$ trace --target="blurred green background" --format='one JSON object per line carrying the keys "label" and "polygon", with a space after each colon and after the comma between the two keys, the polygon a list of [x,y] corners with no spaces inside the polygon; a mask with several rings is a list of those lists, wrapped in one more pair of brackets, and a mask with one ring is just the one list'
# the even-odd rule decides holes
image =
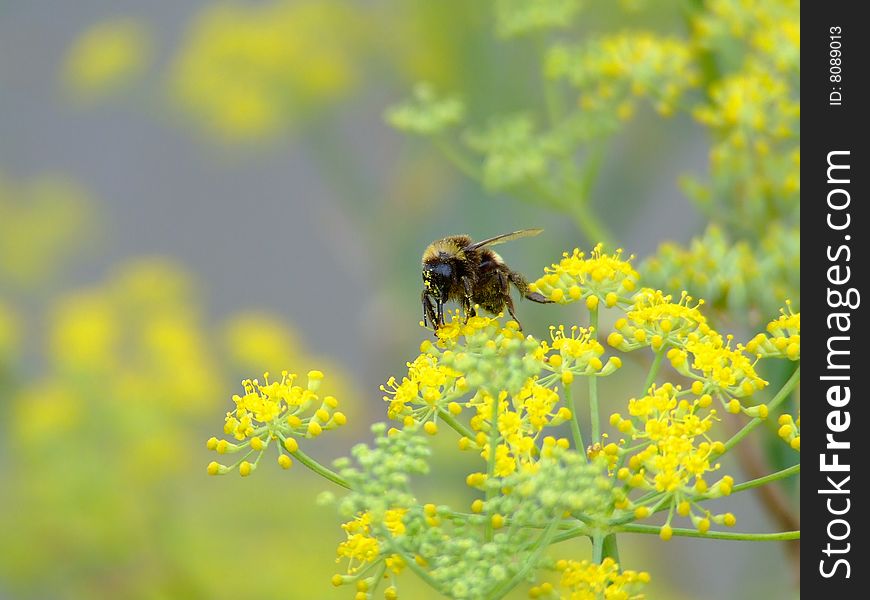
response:
{"label": "blurred green background", "polygon": [[[480,238],[524,227],[544,227],[545,235],[503,248],[509,265],[534,279],[564,251],[597,243],[582,215],[595,215],[613,243],[638,256],[654,284],[708,298],[720,323],[747,338],[790,296],[799,310],[799,180],[790,182],[799,164],[799,113],[786,121],[799,89],[799,61],[785,52],[799,44],[798,4],[721,2],[591,2],[578,14],[572,2],[545,1],[571,18],[515,36],[513,14],[534,23],[537,17],[516,1],[331,0],[47,2],[0,1],[0,441],[0,598],[349,598],[349,590],[330,587],[336,544],[344,537],[333,509],[314,504],[324,484],[301,467],[260,469],[252,479],[207,477],[205,439],[219,432],[239,380],[264,372],[323,370],[350,423],[305,448],[326,462],[369,436],[368,424],[387,418],[378,386],[413,357],[420,339],[420,254],[431,240],[458,232]],[[625,566],[653,573],[650,598],[790,598],[796,594],[787,555],[779,545],[629,538],[620,543]],[[652,71],[647,81],[601,68],[558,80],[548,45],[588,43],[591,57],[618,52],[597,39],[608,33],[641,40],[640,30],[677,38],[699,69],[693,92],[652,95],[641,84],[664,90],[689,75],[680,65]],[[426,139],[396,131],[384,117],[388,108],[409,97],[420,81],[461,100],[464,118],[453,141],[438,131]],[[467,501],[461,468],[451,462],[452,444],[444,442],[435,478],[420,491],[457,503]],[[578,178],[594,170],[580,210],[541,201],[537,193],[577,167]],[[545,337],[547,324],[573,322],[574,310],[521,303],[518,312],[528,332]],[[742,532],[777,529],[753,496],[728,499]],[[535,126],[555,133],[587,127],[567,140],[520,131],[512,141],[492,140],[509,129],[493,116],[535,114]],[[475,180],[460,168],[471,157],[487,169],[502,158],[512,174],[527,167],[529,181]],[[623,378],[606,382],[613,403],[624,403],[636,386],[630,365]],[[743,71],[755,52],[782,78]],[[403,598],[430,598],[408,575],[402,578]],[[731,76],[761,91],[730,90]],[[578,543],[564,554],[586,557],[587,545]],[[621,98],[619,82],[635,86]]]}

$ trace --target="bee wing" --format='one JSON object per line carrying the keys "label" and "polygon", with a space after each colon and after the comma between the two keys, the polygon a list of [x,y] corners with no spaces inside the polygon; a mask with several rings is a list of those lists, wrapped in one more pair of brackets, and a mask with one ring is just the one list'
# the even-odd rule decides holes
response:
{"label": "bee wing", "polygon": [[467,246],[462,250],[472,250],[487,246],[495,245],[507,242],[516,239],[535,236],[540,234],[543,230],[542,228],[529,228],[508,233],[489,238],[485,240],[472,243]]}

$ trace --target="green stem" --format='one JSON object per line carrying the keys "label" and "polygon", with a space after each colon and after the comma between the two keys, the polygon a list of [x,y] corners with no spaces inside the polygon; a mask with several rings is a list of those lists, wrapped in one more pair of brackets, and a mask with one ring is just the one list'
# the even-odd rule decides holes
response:
{"label": "green stem", "polygon": [[503,597],[521,582],[525,579],[528,573],[532,568],[536,567],[542,553],[551,545],[557,525],[561,519],[553,519],[548,526],[542,533],[535,546],[532,554],[521,569],[509,580],[505,583],[495,588],[489,597],[493,600],[498,600]]}
{"label": "green stem", "polygon": [[[705,533],[701,533],[695,529],[681,528],[672,528],[673,536],[691,537],[695,538],[729,540],[762,541],[772,541],[793,540],[800,539],[800,531],[792,531],[772,533],[745,533],[729,532],[709,531]],[[631,524],[627,524],[619,528],[622,531],[632,533],[638,533],[659,535],[661,527],[651,525]]]}
{"label": "green stem", "polygon": [[575,406],[574,396],[572,392],[572,383],[564,384],[564,393],[568,407],[572,414],[570,421],[570,426],[576,450],[588,462],[585,445],[582,438],[582,434],[579,426],[578,413]]}
{"label": "green stem", "polygon": [[440,418],[459,434],[470,439],[470,440],[474,441],[476,437],[474,432],[462,423],[456,420],[450,412],[439,407],[438,410],[438,414]]}
{"label": "green stem", "polygon": [[800,473],[800,463],[768,475],[733,486],[732,490],[732,494],[741,491],[761,486],[773,481],[781,479]]}
{"label": "green stem", "polygon": [[612,243],[613,237],[607,228],[585,203],[577,203],[571,207],[570,213],[574,220],[578,228],[592,245],[601,242],[609,247],[613,245]]}
{"label": "green stem", "polygon": [[[563,102],[558,89],[557,84],[554,80],[546,76],[544,69],[540,69],[541,81],[541,85],[543,92],[545,105],[550,126],[555,128],[562,119],[563,111]],[[547,48],[547,41],[546,36],[542,34],[537,40],[537,49],[541,57],[542,63],[546,60]]]}
{"label": "green stem", "polygon": [[586,526],[581,526],[563,531],[558,534],[554,535],[551,541],[551,544],[562,542],[582,536],[591,536],[590,528]]}
{"label": "green stem", "polygon": [[603,544],[604,536],[600,533],[595,533],[592,538],[592,559],[593,563],[598,564],[602,563],[603,557]]}
{"label": "green stem", "polygon": [[616,534],[609,534],[604,537],[602,546],[603,558],[611,558],[617,563],[619,563],[619,555]]}
{"label": "green stem", "polygon": [[[496,458],[496,447],[498,440],[498,425],[497,425],[499,402],[498,394],[491,394],[492,402],[492,407],[490,417],[489,450],[487,458],[487,477],[485,483],[485,498],[488,503],[496,492],[491,482],[494,477]],[[492,541],[493,531],[491,519],[486,521],[485,530],[485,537],[486,541]]]}
{"label": "green stem", "polygon": [[[800,381],[800,365],[798,365],[794,372],[775,396],[768,404],[768,410],[771,412],[790,396],[791,393]],[[765,420],[757,417],[751,420],[739,431],[735,434],[724,444],[725,449],[719,456],[726,453],[744,438],[753,430]]]}
{"label": "green stem", "polygon": [[[598,395],[597,386],[597,377],[593,375],[588,378],[589,384],[589,396],[592,437],[591,444],[600,443],[601,437]],[[598,306],[590,310],[590,328],[592,332],[592,339],[598,340]]]}
{"label": "green stem", "polygon": [[649,389],[653,384],[660,369],[665,352],[664,346],[656,352],[644,385],[643,394],[645,395],[649,393]]}
{"label": "green stem", "polygon": [[484,177],[478,165],[477,165],[457,147],[445,137],[439,136],[434,138],[434,142],[436,146],[451,163],[467,176],[481,183]]}
{"label": "green stem", "polygon": [[[439,584],[424,569],[397,544],[388,537],[386,537],[388,549],[390,553],[396,554],[400,556],[407,567],[421,579],[425,583],[434,590],[444,595],[444,593]],[[388,536],[391,534],[384,534]]]}
{"label": "green stem", "polygon": [[299,449],[294,452],[289,453],[305,466],[314,472],[328,480],[338,485],[347,489],[351,489],[351,485],[339,475],[333,471],[325,467]]}

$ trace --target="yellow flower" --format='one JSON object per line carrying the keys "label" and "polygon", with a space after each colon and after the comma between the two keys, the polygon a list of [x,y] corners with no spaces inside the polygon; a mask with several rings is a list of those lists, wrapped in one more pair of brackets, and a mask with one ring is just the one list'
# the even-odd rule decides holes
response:
{"label": "yellow flower", "polygon": [[382,399],[390,403],[388,414],[391,419],[400,419],[410,414],[430,415],[434,406],[449,404],[451,400],[464,392],[458,384],[461,373],[452,368],[440,364],[436,355],[423,353],[412,362],[407,363],[408,375],[399,383],[393,376],[380,388],[385,394]]}
{"label": "yellow flower", "polygon": [[81,95],[96,96],[113,91],[128,82],[143,71],[150,59],[151,49],[150,33],[142,22],[130,18],[123,18],[97,23],[76,39],[68,54],[65,67],[65,78],[71,89]]}
{"label": "yellow flower", "polygon": [[699,77],[691,45],[677,38],[661,36],[642,31],[629,31],[600,37],[581,47],[557,45],[548,54],[545,70],[549,77],[567,79],[582,91],[581,107],[589,111],[603,111],[613,113],[613,107],[617,107],[616,115],[625,120],[633,111],[633,102],[636,97],[648,97],[653,101],[656,109],[663,115],[670,115],[685,92],[697,84]]}
{"label": "yellow flower", "polygon": [[380,551],[379,541],[371,533],[371,526],[372,518],[370,513],[366,512],[352,520],[341,525],[342,529],[346,532],[347,539],[339,544],[337,550],[338,560],[345,558],[349,559],[347,572],[351,574],[355,573],[366,563],[375,561],[379,557]]}
{"label": "yellow flower", "polygon": [[746,344],[746,351],[765,357],[786,358],[793,361],[800,361],[800,312],[794,313],[789,302],[786,309],[781,309],[782,316],[767,325],[768,336],[761,332]]}
{"label": "yellow flower", "polygon": [[618,249],[614,255],[603,254],[603,244],[597,244],[588,258],[576,247],[572,254],[564,253],[561,261],[545,269],[545,275],[532,284],[532,289],[539,292],[553,301],[565,304],[595,296],[608,305],[612,305],[613,293],[618,297],[624,296],[635,289],[639,276],[630,263],[634,256],[626,260],[622,260],[622,250]]}
{"label": "yellow flower", "polygon": [[782,414],[778,420],[779,426],[778,433],[779,437],[789,444],[792,449],[800,452],[800,415],[795,418],[788,414]]}
{"label": "yellow flower", "polygon": [[[631,439],[647,442],[627,456],[625,473],[618,473],[618,478],[626,481],[633,488],[672,495],[676,504],[681,504],[680,516],[690,516],[690,503],[680,503],[681,497],[694,495],[699,485],[704,489],[709,488],[704,476],[719,469],[719,464],[711,463],[712,459],[723,451],[724,444],[710,440],[708,434],[716,417],[716,410],[704,410],[709,404],[703,396],[691,401],[682,397],[686,394],[670,383],[651,389],[649,394],[639,399],[631,399],[628,406],[629,418],[624,418],[618,413],[611,416],[610,423],[620,431],[631,435]],[[721,488],[720,496],[726,491]]]}
{"label": "yellow flower", "polygon": [[651,580],[648,573],[629,570],[620,572],[620,567],[613,559],[608,557],[598,564],[589,561],[559,560],[555,566],[557,571],[561,571],[560,586],[566,590],[569,595],[561,597],[583,600],[592,600],[601,598],[605,600],[618,600],[643,599],[643,595],[638,593],[643,586]]}
{"label": "yellow flower", "polygon": [[644,346],[657,345],[656,351],[665,346],[683,347],[687,340],[698,339],[714,333],[707,323],[706,319],[699,309],[703,304],[703,300],[691,305],[692,297],[683,291],[678,302],[674,303],[671,295],[666,295],[659,290],[644,289],[635,296],[632,306],[628,310],[625,318],[619,319],[615,325],[620,337],[608,337],[608,342],[622,350],[628,351]]}
{"label": "yellow flower", "polygon": [[[724,400],[734,398],[745,398],[766,387],[767,382],[757,375],[754,368],[754,363],[745,353],[742,344],[732,349],[730,345],[732,340],[730,336],[725,341],[718,334],[709,336],[697,341],[689,341],[685,346],[686,351],[693,356],[690,368],[700,372],[700,378],[720,392]],[[688,366],[674,364],[678,371],[688,373]]]}
{"label": "yellow flower", "polygon": [[[279,464],[286,469],[291,465],[282,453],[282,449],[294,454],[298,449],[297,437],[318,437],[323,431],[334,429],[347,423],[344,413],[337,412],[338,402],[334,396],[320,397],[317,392],[324,377],[322,372],[314,370],[308,373],[305,387],[296,384],[297,375],[283,370],[280,380],[269,382],[269,373],[264,374],[262,384],[258,379],[242,381],[244,393],[232,396],[236,408],[226,414],[224,432],[242,443],[235,444],[213,438],[209,440],[208,447],[220,453],[237,452],[250,449],[248,454],[257,452],[256,461],[247,468],[249,473],[254,468],[272,440],[276,439],[281,441],[275,444],[279,455]],[[220,474],[228,472],[231,467],[214,472]]]}

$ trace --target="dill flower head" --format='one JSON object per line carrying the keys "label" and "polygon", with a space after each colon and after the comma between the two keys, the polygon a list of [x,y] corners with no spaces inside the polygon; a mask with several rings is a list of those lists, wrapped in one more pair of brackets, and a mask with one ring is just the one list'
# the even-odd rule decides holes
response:
{"label": "dill flower head", "polygon": [[[737,398],[747,398],[767,386],[768,382],[761,378],[754,369],[755,362],[745,352],[745,348],[739,344],[734,348],[731,347],[732,335],[724,339],[716,333],[699,340],[688,341],[684,351],[676,350],[670,351],[668,357],[676,370],[703,382],[705,389],[719,398],[730,412],[743,412],[751,416],[766,416],[766,407],[762,410],[760,405],[747,409]],[[692,359],[687,359],[690,354]]]}
{"label": "dill flower head", "polygon": [[793,449],[800,452],[800,414],[795,418],[788,414],[784,414],[779,417],[778,421],[779,427],[777,432],[779,437],[782,439]]}
{"label": "dill flower head", "polygon": [[700,309],[703,304],[703,299],[693,304],[693,299],[685,291],[681,295],[679,301],[673,303],[673,297],[660,291],[645,288],[634,297],[632,305],[628,309],[625,317],[618,320],[615,325],[616,332],[608,336],[608,342],[615,347],[627,351],[646,346],[658,351],[667,346],[682,347],[688,340],[697,340],[713,333]]}
{"label": "dill flower head", "polygon": [[[650,581],[649,573],[629,570],[621,571],[619,566],[613,559],[608,557],[598,564],[586,560],[580,561],[563,559],[556,562],[554,569],[562,574],[558,585],[567,593],[561,597],[583,600],[603,598],[605,600],[642,600],[645,596],[639,593],[642,587]],[[529,591],[532,597],[541,596],[541,587],[536,587]]]}
{"label": "dill flower head", "polygon": [[211,475],[224,474],[237,466],[241,475],[246,476],[255,470],[267,447],[274,441],[277,450],[279,466],[286,469],[292,465],[292,461],[285,451],[293,456],[298,450],[297,438],[302,437],[312,438],[321,435],[323,431],[334,429],[347,423],[346,415],[338,410],[338,400],[333,396],[318,396],[324,375],[321,371],[313,370],[308,373],[306,386],[297,385],[297,375],[283,370],[281,380],[269,381],[269,374],[265,372],[262,384],[258,379],[242,381],[244,393],[232,396],[236,408],[225,415],[224,434],[233,436],[238,444],[214,437],[208,439],[207,448],[220,454],[245,452],[243,459],[231,466],[225,466],[217,462],[209,463],[207,471]]}
{"label": "dill flower head", "polygon": [[767,328],[768,335],[761,333],[757,334],[746,346],[747,351],[763,357],[786,358],[793,361],[800,361],[800,312],[794,313],[791,307],[791,303],[787,301],[787,307],[780,310],[782,314],[779,318],[768,323]]}
{"label": "dill flower head", "polygon": [[593,336],[591,330],[575,326],[571,327],[570,334],[566,332],[565,326],[550,326],[550,333],[551,343],[542,342],[542,348],[547,355],[544,369],[559,374],[563,383],[568,386],[573,380],[575,375],[604,376],[612,373],[621,366],[621,360],[617,357],[610,357],[605,363],[601,358],[604,352],[604,348]]}
{"label": "dill flower head", "polygon": [[697,84],[699,77],[693,59],[691,46],[684,41],[671,36],[662,36],[642,31],[628,31],[599,37],[581,45],[556,44],[548,53],[545,71],[550,78],[565,78],[582,92],[581,106],[585,111],[613,112],[613,106],[621,119],[628,119],[634,111],[635,98],[646,97],[653,101],[655,107],[663,116],[672,114],[679,100],[686,91]]}
{"label": "dill flower head", "polygon": [[[597,244],[588,257],[576,247],[572,254],[564,253],[561,261],[544,269],[546,274],[531,285],[531,290],[539,292],[551,300],[565,304],[584,299],[590,308],[594,308],[601,302],[608,306],[613,306],[620,302],[624,302],[624,297],[636,288],[639,275],[630,264],[634,257],[623,260],[621,248],[611,255],[603,253],[603,244]],[[594,302],[588,299],[596,296]]]}
{"label": "dill flower head", "polygon": [[[679,516],[690,517],[704,528],[703,519],[722,521],[723,515],[713,516],[688,500],[703,492],[713,497],[729,494],[733,480],[727,475],[712,485],[708,480],[710,474],[719,469],[719,464],[712,461],[725,450],[722,442],[711,440],[708,433],[717,417],[716,409],[708,409],[713,401],[708,393],[689,400],[690,391],[684,391],[669,383],[651,389],[647,396],[629,401],[628,418],[616,413],[611,416],[610,424],[636,442],[642,442],[630,451],[619,450],[625,465],[616,472],[617,479],[625,482],[630,489],[664,495],[655,496],[655,501],[676,506],[686,500],[685,511],[678,511]],[[651,514],[646,501],[636,505],[629,501],[623,507],[633,509],[635,517],[642,518]]]}

